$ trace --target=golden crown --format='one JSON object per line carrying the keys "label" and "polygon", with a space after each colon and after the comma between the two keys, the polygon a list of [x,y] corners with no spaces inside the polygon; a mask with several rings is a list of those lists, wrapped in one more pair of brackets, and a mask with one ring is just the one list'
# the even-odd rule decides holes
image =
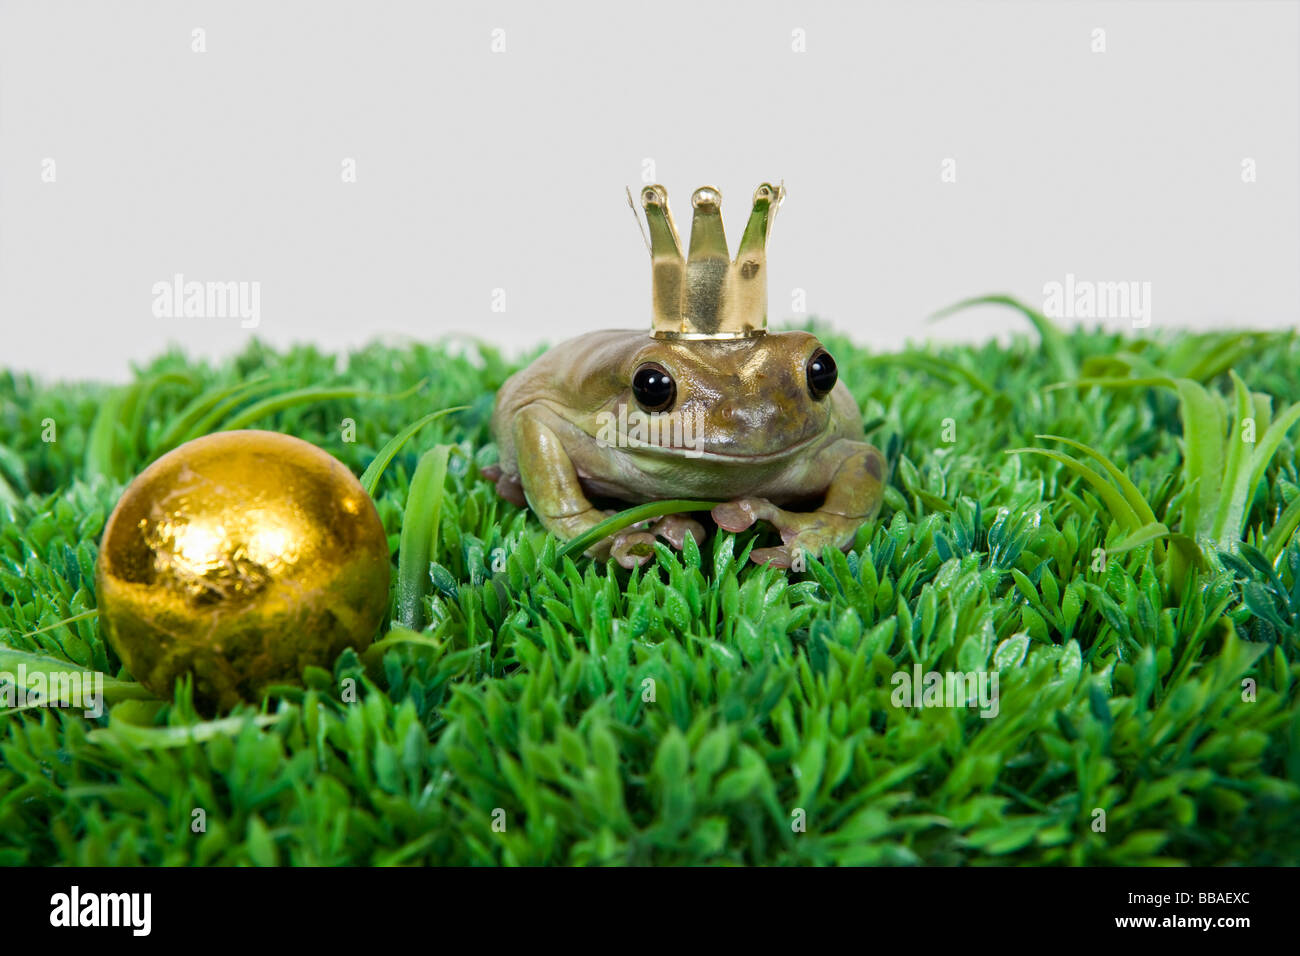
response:
{"label": "golden crown", "polygon": [[683,257],[679,236],[668,205],[667,193],[662,185],[647,186],[641,192],[641,202],[649,229],[647,243],[652,259],[653,289],[653,336],[659,338],[698,339],[742,338],[763,335],[766,330],[766,303],[765,246],[768,230],[785,193],[784,187],[763,183],[754,192],[752,211],[735,260],[730,259],[720,211],[721,195],[715,187],[704,186],[692,193],[693,219],[688,257]]}

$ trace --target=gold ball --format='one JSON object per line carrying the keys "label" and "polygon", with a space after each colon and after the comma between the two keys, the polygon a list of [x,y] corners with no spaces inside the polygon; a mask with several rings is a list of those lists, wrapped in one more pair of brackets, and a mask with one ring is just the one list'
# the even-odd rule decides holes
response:
{"label": "gold ball", "polygon": [[329,668],[343,648],[366,648],[383,620],[389,601],[390,557],[386,536],[372,500],[352,473],[334,457],[307,442],[280,433],[248,430],[217,433],[191,441],[158,458],[128,486],[106,524],[95,573],[102,630],[133,676],[154,693],[168,699],[179,676],[193,673],[195,701],[226,710],[241,699],[257,701],[267,684],[296,680],[306,664]]}

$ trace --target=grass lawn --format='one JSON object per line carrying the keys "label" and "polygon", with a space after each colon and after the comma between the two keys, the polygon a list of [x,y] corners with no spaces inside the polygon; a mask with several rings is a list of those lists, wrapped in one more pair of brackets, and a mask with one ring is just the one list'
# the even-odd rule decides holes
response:
{"label": "grass lawn", "polygon": [[[1059,331],[1032,314],[1025,335],[1008,346],[948,347],[879,354],[835,335],[823,337],[891,468],[884,510],[848,554],[828,553],[798,574],[746,562],[773,533],[712,534],[698,550],[667,551],[638,572],[563,555],[530,514],[500,500],[478,469],[493,460],[487,426],[494,391],[517,366],[468,342],[368,348],[345,357],[256,346],[215,365],[168,354],[138,370],[131,387],[43,383],[0,371],[0,672],[103,671],[109,708],[98,720],[67,709],[0,710],[0,864],[696,864],[1296,864],[1300,858],[1300,486],[1296,462],[1300,346],[1292,335],[1131,336]],[[394,553],[393,628],[373,647],[215,720],[196,713],[185,686],[164,703],[130,680],[97,626],[93,574],[100,532],[125,483],[156,455],[188,437],[232,426],[277,429],[319,444],[360,475],[392,437],[430,412],[461,404],[469,408],[424,423],[380,474],[374,495]],[[895,707],[894,673],[996,671],[999,713],[986,719],[974,708]],[[433,539],[428,562],[398,554],[404,524]],[[354,703],[339,699],[347,677],[361,689]]]}

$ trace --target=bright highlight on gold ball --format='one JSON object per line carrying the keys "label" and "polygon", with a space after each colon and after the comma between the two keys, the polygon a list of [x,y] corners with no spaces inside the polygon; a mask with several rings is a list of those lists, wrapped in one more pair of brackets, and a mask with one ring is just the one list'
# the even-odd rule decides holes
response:
{"label": "bright highlight on gold ball", "polygon": [[274,432],[247,430],[218,433],[188,442],[159,458],[130,484],[108,520],[101,545],[96,576],[101,627],[133,676],[157,695],[170,698],[175,681],[186,672],[193,673],[195,699],[224,710],[242,699],[257,701],[266,684],[296,680],[306,664],[329,668],[342,649],[368,647],[383,619],[389,600],[390,557],[386,536],[373,503],[354,475],[330,454],[300,439]]}

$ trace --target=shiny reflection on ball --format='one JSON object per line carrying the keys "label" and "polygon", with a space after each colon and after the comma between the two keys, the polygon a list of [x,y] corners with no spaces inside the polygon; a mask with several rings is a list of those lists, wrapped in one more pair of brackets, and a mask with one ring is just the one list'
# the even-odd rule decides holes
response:
{"label": "shiny reflection on ball", "polygon": [[230,431],[196,439],[162,456],[131,482],[106,524],[96,570],[101,627],[133,676],[158,696],[170,697],[174,683],[184,672],[193,674],[196,701],[225,710],[241,699],[256,701],[269,683],[296,680],[306,664],[329,668],[343,648],[366,648],[384,619],[389,597],[390,558],[386,536],[372,501],[348,468],[324,451],[295,437],[267,431]]}

